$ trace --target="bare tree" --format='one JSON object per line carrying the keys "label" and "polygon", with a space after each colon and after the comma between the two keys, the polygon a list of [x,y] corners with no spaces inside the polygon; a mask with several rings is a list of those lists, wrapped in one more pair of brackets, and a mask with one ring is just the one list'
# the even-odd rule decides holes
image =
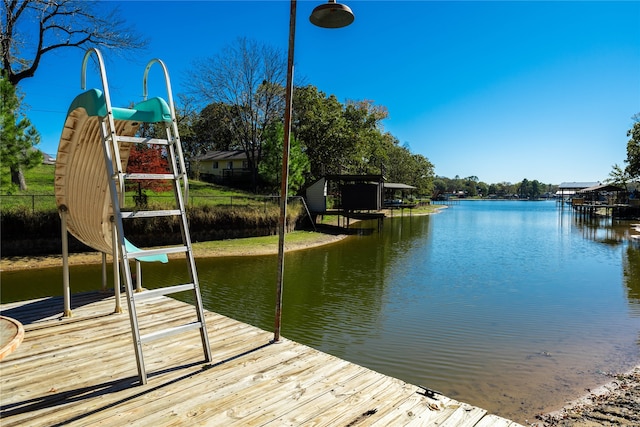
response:
{"label": "bare tree", "polygon": [[0,54],[2,58],[2,67],[10,83],[15,86],[23,79],[33,77],[44,55],[57,49],[74,47],[83,49],[94,47],[119,50],[130,49],[138,49],[146,46],[147,41],[139,37],[132,28],[128,27],[120,16],[118,8],[109,7],[109,3],[84,0],[2,0],[3,5],[0,40]]}
{"label": "bare tree", "polygon": [[[86,0],[2,0],[0,38],[0,54],[2,62],[1,77],[16,89],[22,79],[33,77],[44,55],[52,51],[64,48],[81,48],[98,47],[120,51],[143,48],[148,42],[138,36],[133,30],[125,25],[125,21],[118,17],[119,13],[117,8],[110,7],[104,2],[100,3]],[[22,189],[26,189],[23,170],[34,165],[24,160],[13,163],[11,167],[11,181]],[[26,159],[29,151],[18,139],[2,138],[0,148],[1,152],[22,152],[22,158]],[[19,104],[14,110],[14,121],[18,122]],[[33,136],[38,133],[32,128]],[[33,141],[40,139],[33,137]]]}
{"label": "bare tree", "polygon": [[280,120],[284,112],[284,88],[286,68],[286,58],[284,52],[245,38],[238,38],[236,42],[225,47],[219,54],[196,63],[192,71],[190,88],[205,104],[220,103],[233,107],[226,109],[233,138],[240,144],[247,154],[249,168],[252,172],[252,184],[256,187],[258,167],[262,157],[263,133],[274,121]]}

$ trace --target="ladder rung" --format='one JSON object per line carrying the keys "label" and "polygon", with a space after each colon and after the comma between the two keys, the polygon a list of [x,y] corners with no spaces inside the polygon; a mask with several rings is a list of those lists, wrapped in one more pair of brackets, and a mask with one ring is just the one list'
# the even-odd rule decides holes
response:
{"label": "ladder rung", "polygon": [[118,141],[125,142],[138,143],[158,145],[169,145],[169,141],[165,139],[160,139],[144,137],[117,136]]}
{"label": "ladder rung", "polygon": [[142,250],[134,252],[128,252],[127,254],[128,258],[132,258],[133,259],[156,255],[177,253],[186,252],[188,250],[186,246],[181,246],[177,247],[173,247],[154,249],[146,250]]}
{"label": "ladder rung", "polygon": [[185,284],[170,286],[153,289],[133,294],[134,299],[136,302],[160,296],[171,294],[194,289],[194,283]]}
{"label": "ladder rung", "polygon": [[124,174],[122,178],[133,180],[133,179],[146,180],[172,180],[176,178],[173,174],[161,174],[139,173],[131,173],[129,174]]}
{"label": "ladder rung", "polygon": [[181,215],[181,212],[178,208],[173,210],[159,210],[141,211],[121,212],[122,217],[123,219],[138,218],[145,218],[167,216],[174,216]]}
{"label": "ladder rung", "polygon": [[178,326],[154,332],[144,335],[140,336],[140,342],[144,343],[158,339],[195,329],[199,329],[203,326],[201,322],[194,322]]}

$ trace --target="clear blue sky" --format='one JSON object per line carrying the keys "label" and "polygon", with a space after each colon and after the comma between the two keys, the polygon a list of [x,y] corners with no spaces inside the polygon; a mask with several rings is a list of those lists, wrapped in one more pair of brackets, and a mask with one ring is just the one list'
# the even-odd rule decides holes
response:
{"label": "clear blue sky", "polygon": [[[331,30],[317,28],[307,21],[312,9],[323,1],[298,1],[295,74],[327,94],[334,94],[340,101],[369,99],[388,108],[389,118],[384,121],[384,128],[434,164],[437,176],[476,176],[487,183],[518,182],[524,178],[554,184],[566,181],[597,181],[606,179],[614,162],[622,165],[626,155],[627,131],[633,124],[631,116],[640,112],[640,1],[615,2],[399,1],[346,1],[357,18],[348,28]],[[150,58],[159,57],[168,65],[175,93],[182,93],[187,72],[196,59],[212,56],[242,35],[287,51],[289,1],[152,1],[105,1],[106,6],[119,5],[124,17],[151,41],[148,49],[135,59],[124,60],[104,51],[114,104],[121,107],[141,99],[141,83],[144,67]],[[42,135],[41,150],[55,155],[66,109],[80,90],[81,51],[73,49],[46,55],[35,76],[20,83],[30,108],[28,115]]]}

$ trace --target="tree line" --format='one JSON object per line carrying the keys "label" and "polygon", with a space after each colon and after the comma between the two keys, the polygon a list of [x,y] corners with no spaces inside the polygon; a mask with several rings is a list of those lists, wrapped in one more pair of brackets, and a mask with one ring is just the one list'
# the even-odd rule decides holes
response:
{"label": "tree line", "polygon": [[456,175],[454,178],[450,178],[438,176],[434,179],[434,185],[433,198],[440,198],[452,195],[460,197],[482,197],[511,198],[534,200],[539,199],[554,194],[559,186],[551,184],[545,184],[535,179],[533,180],[524,179],[518,183],[503,182],[499,183],[488,184],[479,180],[477,176],[471,176],[463,178]]}

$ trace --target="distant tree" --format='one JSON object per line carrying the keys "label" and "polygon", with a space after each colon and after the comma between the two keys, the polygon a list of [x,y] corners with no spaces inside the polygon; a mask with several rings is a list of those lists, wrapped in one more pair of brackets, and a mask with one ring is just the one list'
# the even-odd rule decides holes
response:
{"label": "distant tree", "polygon": [[412,156],[414,167],[414,174],[413,179],[408,182],[417,188],[418,195],[427,195],[432,194],[434,186],[434,165],[425,157],[419,154],[413,154]]}
{"label": "distant tree", "polygon": [[28,119],[20,114],[20,101],[16,93],[15,87],[5,78],[0,78],[0,162],[2,173],[9,173],[12,185],[17,186],[21,192],[28,188],[24,177],[23,170],[32,168],[41,163],[43,158],[42,153],[35,148],[40,143],[40,136]]}
{"label": "distant tree", "polygon": [[257,174],[262,155],[264,137],[263,134],[269,125],[282,119],[284,112],[284,89],[286,65],[286,59],[283,51],[240,37],[236,42],[227,46],[218,54],[203,61],[194,64],[190,80],[190,90],[206,103],[221,103],[234,108],[225,109],[234,141],[238,142],[247,154],[248,167],[252,172],[252,180],[254,189],[257,183]]}
{"label": "distant tree", "polygon": [[544,185],[537,180],[530,181],[526,178],[519,184],[517,192],[518,196],[525,199],[534,200],[539,199]]}
{"label": "distant tree", "polygon": [[4,11],[1,18],[0,53],[2,60],[2,68],[6,73],[8,81],[14,86],[26,78],[33,77],[44,55],[63,48],[82,48],[97,47],[122,51],[142,48],[148,43],[120,18],[118,9],[108,2],[68,0],[3,0]]}
{"label": "distant tree", "polygon": [[193,123],[193,130],[194,136],[201,144],[198,148],[199,153],[202,154],[207,151],[218,150],[225,151],[239,149],[243,149],[242,144],[234,137],[236,136],[232,130],[234,121],[235,123],[240,119],[235,108],[226,104],[220,103],[213,103],[208,105],[200,111]]}
{"label": "distant tree", "polygon": [[489,193],[489,186],[484,182],[477,182],[476,185],[477,191],[479,196],[480,195],[482,197],[487,197]]}
{"label": "distant tree", "polygon": [[445,194],[447,190],[447,185],[444,177],[436,177],[433,181],[432,199],[436,199]]}
{"label": "distant tree", "polygon": [[415,194],[420,196],[425,195],[432,196],[434,189],[434,168],[427,158],[421,155],[411,153],[407,144],[403,146],[395,145],[388,148],[388,161],[385,165],[385,177],[387,181],[406,184],[416,187]]}
{"label": "distant tree", "polygon": [[625,161],[627,164],[625,170],[631,180],[636,180],[640,178],[640,113],[633,116],[634,123],[631,129],[628,130],[627,135],[630,138],[627,144],[627,157]]}
{"label": "distant tree", "polygon": [[334,95],[328,96],[313,86],[309,85],[304,87],[296,87],[294,91],[292,132],[301,143],[311,165],[309,179],[314,181],[328,174],[338,174],[343,172],[343,166],[348,163],[348,154],[351,150],[345,137],[346,121],[343,115],[343,106]]}
{"label": "distant tree", "polygon": [[412,154],[406,146],[401,146],[394,144],[387,148],[387,160],[385,163],[385,177],[389,182],[410,184],[414,177],[413,172],[414,167],[413,163]]}
{"label": "distant tree", "polygon": [[620,185],[624,187],[625,191],[629,191],[628,189],[628,185],[631,180],[631,176],[627,170],[627,168],[623,168],[617,164],[612,165],[612,170],[609,174],[609,178],[604,182],[616,185]]}
{"label": "distant tree", "polygon": [[450,191],[453,192],[457,193],[464,190],[464,180],[459,177],[461,176],[457,175],[451,180],[450,187]]}
{"label": "distant tree", "polygon": [[474,197],[478,195],[477,187],[478,177],[476,176],[470,176],[464,179],[464,190],[466,195],[470,197]]}
{"label": "distant tree", "polygon": [[[265,132],[264,150],[265,154],[260,165],[260,177],[275,190],[279,190],[280,186],[282,167],[282,156],[284,137],[284,126],[280,121],[271,125]],[[309,161],[307,157],[302,151],[301,145],[297,139],[292,138],[290,142],[289,163],[288,192],[293,195],[305,184],[305,176],[308,172],[310,167]]]}
{"label": "distant tree", "polygon": [[529,194],[529,198],[533,200],[538,199],[539,199],[542,191],[543,185],[537,180],[532,180]]}
{"label": "distant tree", "polygon": [[346,121],[346,127],[344,131],[343,148],[347,162],[343,165],[348,173],[365,174],[380,174],[382,165],[386,158],[388,149],[395,143],[394,138],[389,135],[383,135],[381,121],[388,117],[387,107],[375,105],[371,100],[362,100],[360,101],[348,101],[344,109],[343,115]]}

